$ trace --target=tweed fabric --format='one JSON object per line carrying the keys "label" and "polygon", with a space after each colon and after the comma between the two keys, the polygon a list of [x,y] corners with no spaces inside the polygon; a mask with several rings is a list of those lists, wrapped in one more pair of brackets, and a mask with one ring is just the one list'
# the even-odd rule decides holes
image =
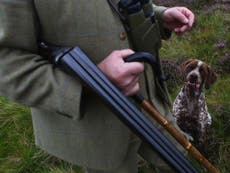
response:
{"label": "tweed fabric", "polygon": [[[78,78],[69,75],[54,66],[50,63],[49,58],[39,55],[37,41],[42,40],[54,45],[65,46],[78,46],[91,58],[93,62],[97,63],[107,56],[112,51],[129,47],[129,41],[120,39],[120,33],[125,31],[120,21],[110,8],[105,0],[95,0],[88,2],[84,0],[69,0],[64,2],[63,0],[0,0],[0,95],[4,96],[23,105],[31,107],[35,140],[37,145],[51,154],[72,163],[81,165],[89,168],[106,170],[111,169],[115,169],[120,166],[127,154],[129,146],[131,132],[116,117],[93,93],[85,93],[83,86]],[[143,75],[141,79],[141,91],[144,96],[148,96],[162,111],[166,108],[164,103],[159,96],[156,95],[158,88],[154,88],[155,84],[153,80],[148,84],[146,81],[146,76],[153,76],[151,71]],[[164,9],[154,7],[161,21],[160,15]],[[149,97],[147,90],[151,90],[151,94]],[[156,34],[157,40],[160,35]]]}

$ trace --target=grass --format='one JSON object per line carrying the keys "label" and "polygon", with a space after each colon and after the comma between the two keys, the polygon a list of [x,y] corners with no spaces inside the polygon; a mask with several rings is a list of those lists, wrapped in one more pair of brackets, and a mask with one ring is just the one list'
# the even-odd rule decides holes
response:
{"label": "grass", "polygon": [[[9,101],[0,97],[0,173],[82,173],[83,171],[80,167],[72,165],[63,161],[57,159],[45,153],[34,146],[32,123],[29,109]],[[161,56],[178,62],[190,58],[195,58],[203,60],[207,62],[219,72],[222,67],[219,62],[219,58],[227,53],[230,53],[230,34],[229,30],[230,24],[228,20],[230,18],[230,14],[222,11],[215,11],[208,14],[197,12],[197,17],[194,29],[188,33],[180,37],[173,35],[171,39],[166,42],[163,42],[163,47],[161,50]],[[218,167],[222,173],[226,173],[230,172],[229,157],[230,159],[230,85],[230,74],[224,71],[221,71],[218,76],[218,80],[212,88],[206,92],[207,101],[210,112],[213,118],[213,123],[208,142],[208,159]],[[170,92],[173,98],[175,98],[181,86],[180,82],[174,83],[171,86]],[[218,47],[218,44],[224,42],[224,47]]]}
{"label": "grass", "polygon": [[[213,11],[210,13],[197,12],[197,16],[195,26],[191,31],[180,37],[173,35],[172,39],[163,42],[163,47],[161,50],[161,56],[179,63],[187,59],[192,58],[200,59],[206,62],[212,66],[218,74],[218,81],[210,88],[212,89],[206,91],[207,102],[210,113],[213,119],[213,122],[208,139],[207,146],[208,150],[206,156],[222,173],[226,173],[230,172],[229,158],[230,158],[230,93],[230,78],[229,71],[225,71],[229,68],[229,63],[224,65],[220,63],[220,58],[230,53],[230,34],[229,30],[230,26],[230,13],[222,11]],[[182,85],[181,80],[174,76],[174,77],[171,81],[169,80],[168,84],[170,87],[170,92],[173,99],[176,97]]]}
{"label": "grass", "polygon": [[[180,37],[173,35],[172,40],[164,42],[164,46],[161,51],[162,56],[166,57],[170,57],[170,58],[175,60],[189,58],[195,58],[200,59],[212,64],[217,62],[217,56],[224,50],[216,50],[215,45],[224,40],[228,37],[228,43],[230,40],[230,33],[227,32],[226,27],[225,21],[221,12],[215,12],[211,16],[208,14],[201,14],[196,17],[196,22],[194,28],[189,32]],[[230,17],[230,14],[225,18]],[[227,37],[226,36],[227,33]]]}
{"label": "grass", "polygon": [[57,159],[45,153],[39,149],[34,146],[34,142],[32,124],[30,113],[29,109],[20,105],[11,102],[1,97],[0,100],[0,173],[65,173],[63,172],[72,173],[76,172],[78,173],[82,172],[81,168],[72,165]]}

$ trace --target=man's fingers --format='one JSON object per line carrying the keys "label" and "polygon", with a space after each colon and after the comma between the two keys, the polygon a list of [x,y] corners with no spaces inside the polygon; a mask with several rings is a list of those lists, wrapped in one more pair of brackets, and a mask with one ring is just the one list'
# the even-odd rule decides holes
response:
{"label": "man's fingers", "polygon": [[134,51],[130,49],[123,49],[121,50],[120,51],[121,57],[124,58],[134,53]]}
{"label": "man's fingers", "polygon": [[134,87],[131,89],[125,92],[122,92],[127,96],[135,95],[138,91],[139,91],[140,87],[139,83],[136,83]]}
{"label": "man's fingers", "polygon": [[[128,74],[139,74],[143,72],[144,70],[144,64],[140,62],[125,62],[125,68]],[[134,51],[133,51],[129,49],[124,49],[119,52],[123,55],[122,56],[123,59],[128,57],[130,55],[134,54]]]}
{"label": "man's fingers", "polygon": [[121,49],[123,50],[118,50],[114,51],[110,54],[102,61],[98,64],[98,66],[107,77],[124,93],[128,95],[137,92],[139,87],[139,76],[144,70],[144,64],[139,62],[124,62],[124,58],[134,53],[135,52],[130,49]]}
{"label": "man's fingers", "polygon": [[125,90],[125,88],[126,88],[133,85],[134,83],[138,82],[139,78],[139,76],[137,75],[129,75],[129,76],[125,78],[120,80],[121,81],[117,81],[117,84],[118,88],[123,89],[121,90]]}
{"label": "man's fingers", "polygon": [[187,17],[188,16],[184,16],[186,15],[181,12],[173,12],[173,14],[171,14],[175,17],[173,18],[184,24],[187,24],[189,21]]}
{"label": "man's fingers", "polygon": [[182,33],[188,30],[189,29],[191,28],[187,25],[184,25],[181,27],[174,28],[176,29],[174,31],[178,34]]}
{"label": "man's fingers", "polygon": [[133,75],[129,77],[130,78],[126,80],[122,82],[121,82],[117,85],[118,87],[122,92],[123,93],[128,96],[128,95],[132,95],[138,92],[140,88],[139,80],[139,76],[137,75]]}
{"label": "man's fingers", "polygon": [[127,62],[125,65],[126,71],[127,69],[127,74],[138,75],[144,71],[144,64],[139,62]]}
{"label": "man's fingers", "polygon": [[190,28],[191,28],[194,22],[195,17],[193,13],[188,9],[187,8],[184,10],[184,14],[188,19],[188,24]]}
{"label": "man's fingers", "polygon": [[137,93],[139,91],[140,87],[139,81],[139,77],[138,77],[134,78],[134,80],[127,86],[126,86],[122,92],[127,96],[133,95]]}

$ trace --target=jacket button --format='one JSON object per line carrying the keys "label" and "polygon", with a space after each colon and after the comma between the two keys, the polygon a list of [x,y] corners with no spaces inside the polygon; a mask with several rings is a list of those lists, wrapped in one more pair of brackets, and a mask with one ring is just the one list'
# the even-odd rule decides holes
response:
{"label": "jacket button", "polygon": [[124,40],[128,37],[127,36],[125,32],[121,32],[120,35],[120,40]]}

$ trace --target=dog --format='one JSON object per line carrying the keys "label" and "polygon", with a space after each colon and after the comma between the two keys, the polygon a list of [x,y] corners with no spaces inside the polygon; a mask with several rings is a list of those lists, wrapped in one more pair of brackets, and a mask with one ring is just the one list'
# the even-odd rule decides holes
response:
{"label": "dog", "polygon": [[205,86],[205,89],[209,89],[210,87],[217,79],[216,73],[211,68],[211,67],[204,62],[196,59],[190,59],[182,63],[180,67],[184,82],[184,84],[175,100],[173,104],[173,109],[172,114],[181,130],[185,132],[193,138],[195,144],[197,144],[199,148],[203,148],[205,144],[206,140],[206,135],[208,127],[211,125],[212,121],[210,114],[209,114],[205,98],[205,93],[204,95],[203,89]]}

